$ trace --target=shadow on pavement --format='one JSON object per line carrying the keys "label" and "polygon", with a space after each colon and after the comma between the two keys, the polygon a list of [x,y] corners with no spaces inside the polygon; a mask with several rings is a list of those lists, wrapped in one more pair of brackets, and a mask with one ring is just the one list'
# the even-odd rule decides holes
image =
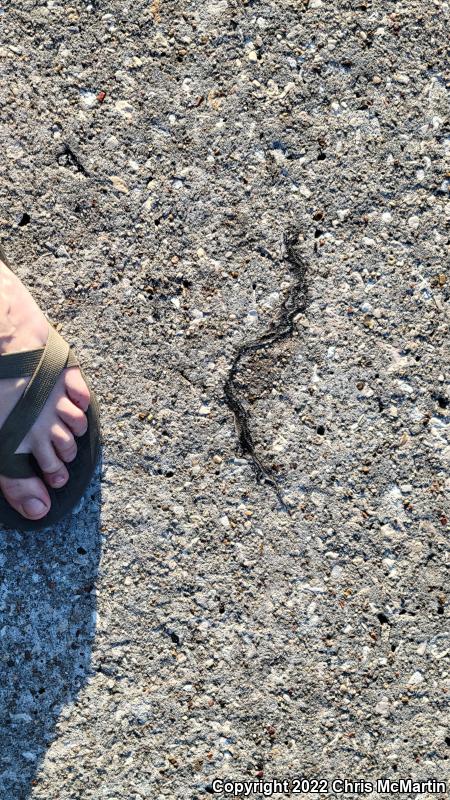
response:
{"label": "shadow on pavement", "polygon": [[92,644],[95,632],[96,601],[95,584],[100,557],[101,539],[99,528],[101,464],[85,497],[82,509],[55,529],[33,533],[0,530],[0,800],[26,800],[31,796],[34,780],[50,743],[54,737],[57,720],[64,706],[73,702],[89,678]]}

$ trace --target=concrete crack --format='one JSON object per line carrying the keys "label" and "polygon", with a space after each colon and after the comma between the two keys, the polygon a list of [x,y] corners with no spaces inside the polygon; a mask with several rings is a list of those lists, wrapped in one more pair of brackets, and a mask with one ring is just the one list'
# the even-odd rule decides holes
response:
{"label": "concrete crack", "polygon": [[281,306],[278,321],[272,325],[272,329],[254,341],[242,345],[238,350],[231,365],[224,387],[225,398],[228,406],[233,413],[235,421],[239,445],[242,455],[247,458],[252,467],[258,482],[264,482],[272,487],[284,511],[291,513],[285,501],[278,481],[271,469],[265,466],[256,452],[250,428],[250,413],[244,406],[240,398],[236,384],[236,379],[243,361],[249,354],[264,349],[270,348],[293,334],[295,317],[306,310],[308,299],[307,295],[306,266],[295,248],[298,237],[298,231],[292,231],[284,234],[283,239],[286,256],[294,281]]}

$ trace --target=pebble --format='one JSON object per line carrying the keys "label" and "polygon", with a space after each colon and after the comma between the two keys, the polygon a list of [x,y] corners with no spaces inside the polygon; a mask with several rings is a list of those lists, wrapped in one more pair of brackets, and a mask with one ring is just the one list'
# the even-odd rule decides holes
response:
{"label": "pebble", "polygon": [[375,712],[382,716],[388,716],[391,710],[391,706],[388,697],[384,696],[375,706]]}
{"label": "pebble", "polygon": [[413,675],[409,678],[408,683],[408,685],[414,685],[412,686],[418,685],[423,682],[424,678],[421,672],[417,671],[413,673]]}
{"label": "pebble", "polygon": [[306,184],[301,184],[299,187],[299,193],[304,197],[308,199],[312,197],[312,192]]}
{"label": "pebble", "polygon": [[135,112],[133,106],[126,100],[120,100],[115,103],[115,109],[119,115],[123,117],[125,120],[130,121],[132,120]]}
{"label": "pebble", "polygon": [[110,176],[110,179],[114,187],[114,188],[123,193],[127,193],[129,192],[129,188],[128,187],[121,177],[113,175],[114,176]]}
{"label": "pebble", "polygon": [[91,108],[98,105],[97,97],[97,93],[89,90],[82,89],[80,92],[80,100],[82,104],[85,108]]}
{"label": "pebble", "polygon": [[29,762],[33,762],[37,760],[37,755],[34,753],[30,751],[24,751],[23,753],[22,751],[22,756],[25,760]]}

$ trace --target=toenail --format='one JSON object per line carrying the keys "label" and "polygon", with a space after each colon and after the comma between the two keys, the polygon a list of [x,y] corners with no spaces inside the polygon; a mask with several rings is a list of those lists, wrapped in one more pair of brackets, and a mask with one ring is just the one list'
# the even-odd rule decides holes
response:
{"label": "toenail", "polygon": [[64,475],[60,474],[56,475],[52,475],[51,480],[52,485],[56,487],[61,486],[65,483],[66,479]]}
{"label": "toenail", "polygon": [[26,514],[33,516],[38,515],[47,510],[47,506],[43,502],[37,498],[30,498],[23,501],[23,508]]}

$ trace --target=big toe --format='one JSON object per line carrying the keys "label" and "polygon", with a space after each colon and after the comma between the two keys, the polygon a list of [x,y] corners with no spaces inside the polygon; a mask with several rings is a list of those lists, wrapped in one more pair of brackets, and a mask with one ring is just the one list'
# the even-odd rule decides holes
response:
{"label": "big toe", "polygon": [[0,487],[8,503],[20,514],[26,518],[32,520],[38,520],[44,517],[50,509],[51,502],[47,491],[43,482],[38,478],[17,479],[0,476]]}

